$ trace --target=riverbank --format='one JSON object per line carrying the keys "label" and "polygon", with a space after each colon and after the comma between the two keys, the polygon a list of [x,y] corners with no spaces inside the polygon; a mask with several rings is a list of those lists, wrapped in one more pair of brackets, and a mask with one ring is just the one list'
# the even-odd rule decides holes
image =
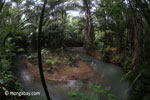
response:
{"label": "riverbank", "polygon": [[[92,77],[96,77],[96,73],[93,69],[90,64],[76,57],[72,57],[62,52],[56,52],[49,50],[43,49],[42,52],[43,63],[43,67],[44,75],[46,80],[54,81],[58,81],[75,80],[88,80],[94,78]],[[37,55],[34,53],[30,55],[32,56],[28,56],[28,60],[27,58],[24,63],[26,64],[28,70],[36,79],[40,79],[38,64],[37,59]]]}
{"label": "riverbank", "polygon": [[101,50],[97,48],[93,49],[91,49],[87,50],[87,54],[89,54],[89,55],[94,57],[105,62],[114,64],[122,68],[124,72],[128,72],[128,70],[129,70],[132,58],[132,56],[130,56],[130,52],[119,52],[118,53],[117,48],[106,48],[103,50]]}

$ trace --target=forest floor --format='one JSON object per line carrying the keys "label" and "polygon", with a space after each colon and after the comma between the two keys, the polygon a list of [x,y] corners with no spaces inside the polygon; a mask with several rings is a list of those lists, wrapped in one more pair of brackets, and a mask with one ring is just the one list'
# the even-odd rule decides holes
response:
{"label": "forest floor", "polygon": [[[88,80],[94,78],[92,77],[96,77],[96,73],[92,68],[89,63],[86,62],[81,60],[78,58],[69,56],[64,54],[65,53],[51,52],[52,53],[45,51],[47,52],[43,52],[42,55],[43,61],[42,59],[43,65],[43,69],[44,75],[46,80],[58,81],[75,80]],[[37,79],[40,79],[39,70],[38,66],[37,57],[34,58],[33,55],[34,55],[33,53],[32,58],[30,55],[29,59],[27,59],[25,63],[26,63],[28,71]]]}

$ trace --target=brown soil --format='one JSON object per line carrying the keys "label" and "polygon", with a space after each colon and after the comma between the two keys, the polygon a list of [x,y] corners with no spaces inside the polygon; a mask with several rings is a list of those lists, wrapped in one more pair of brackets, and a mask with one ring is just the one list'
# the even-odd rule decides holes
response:
{"label": "brown soil", "polygon": [[[96,76],[96,74],[94,70],[92,68],[87,62],[77,59],[73,59],[71,60],[75,63],[71,65],[69,64],[64,63],[63,60],[64,60],[62,55],[60,56],[57,55],[58,59],[58,63],[53,65],[48,65],[44,63],[43,62],[43,67],[44,75],[46,80],[58,81],[75,80],[87,80],[91,79]],[[38,66],[37,64],[33,64],[28,60],[26,60],[27,69],[28,69],[31,74],[32,75],[36,78],[34,79],[40,79],[39,71]],[[48,55],[47,57],[43,57],[43,60],[48,59],[46,58],[50,56],[52,55]]]}

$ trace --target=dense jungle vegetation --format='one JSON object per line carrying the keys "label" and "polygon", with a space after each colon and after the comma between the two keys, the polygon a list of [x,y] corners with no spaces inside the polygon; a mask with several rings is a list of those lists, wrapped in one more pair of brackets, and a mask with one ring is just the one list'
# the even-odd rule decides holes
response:
{"label": "dense jungle vegetation", "polygon": [[[13,58],[20,53],[30,54],[38,51],[39,63],[40,72],[43,84],[47,95],[47,99],[51,100],[48,94],[43,76],[41,57],[41,50],[45,48],[55,51],[59,51],[63,50],[67,47],[84,47],[89,54],[95,57],[100,57],[102,61],[113,63],[119,66],[123,69],[126,74],[123,76],[121,81],[130,80],[130,85],[132,88],[130,92],[129,100],[150,100],[150,66],[150,52],[149,54],[150,48],[150,0],[0,0],[0,100],[21,100],[26,97],[18,97],[10,96],[8,97],[4,94],[5,90],[18,91],[23,91],[19,82],[14,74],[11,70],[11,67],[13,62]],[[97,100],[96,98],[91,100]]]}

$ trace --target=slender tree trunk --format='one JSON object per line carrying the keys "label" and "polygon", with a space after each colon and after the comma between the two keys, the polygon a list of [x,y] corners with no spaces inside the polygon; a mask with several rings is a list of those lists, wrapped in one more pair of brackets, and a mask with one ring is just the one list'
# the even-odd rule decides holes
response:
{"label": "slender tree trunk", "polygon": [[49,94],[46,84],[44,77],[42,65],[41,51],[41,35],[42,31],[43,21],[44,17],[43,19],[44,15],[45,8],[47,1],[48,0],[45,0],[44,3],[41,14],[40,19],[39,25],[38,38],[38,58],[39,70],[42,83],[46,96],[47,100],[52,100],[49,95]]}
{"label": "slender tree trunk", "polygon": [[86,29],[85,27],[86,31],[85,29],[86,34],[85,32],[85,37],[87,41],[87,44],[93,44],[94,42],[95,37],[94,34],[94,29],[92,19],[90,10],[88,2],[85,0],[83,0],[83,1],[85,8],[86,22]]}
{"label": "slender tree trunk", "polygon": [[5,2],[5,0],[2,2],[1,0],[2,4],[0,6],[0,12],[1,12],[4,6]]}
{"label": "slender tree trunk", "polygon": [[123,37],[121,32],[119,32],[119,52],[122,52],[123,48]]}
{"label": "slender tree trunk", "polygon": [[104,16],[104,44],[102,50],[103,52],[106,44],[107,46],[107,30],[106,32],[107,28],[107,21],[105,12],[103,10]]}

